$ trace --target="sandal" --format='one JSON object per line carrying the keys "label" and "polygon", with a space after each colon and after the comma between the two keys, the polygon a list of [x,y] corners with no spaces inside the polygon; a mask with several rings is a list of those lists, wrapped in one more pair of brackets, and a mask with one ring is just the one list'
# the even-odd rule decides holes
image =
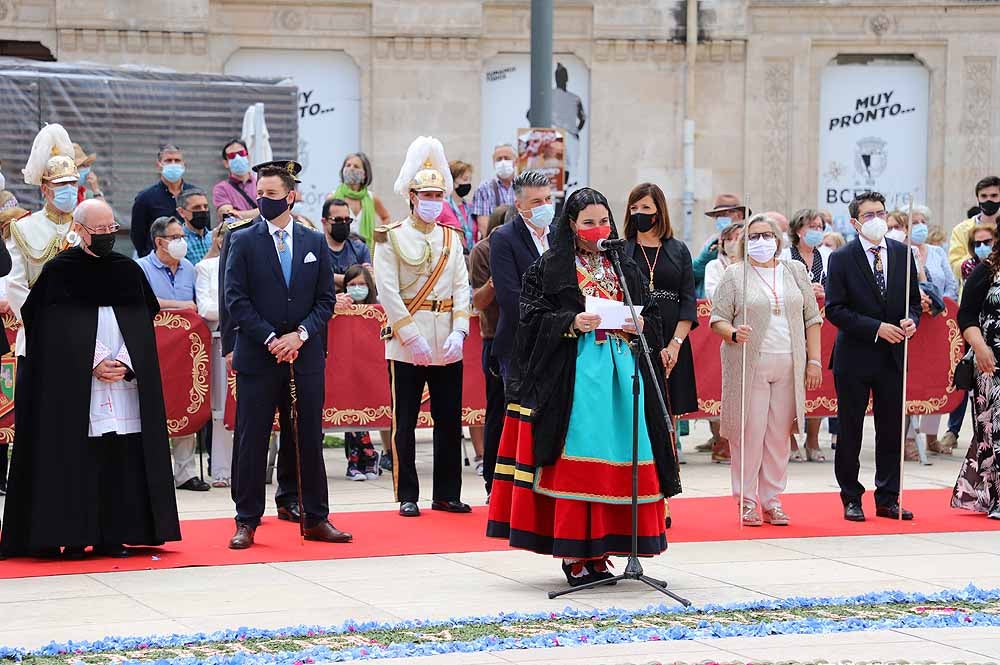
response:
{"label": "sandal", "polygon": [[805,447],[806,454],[806,458],[808,462],[826,463],[827,459],[820,448],[813,448]]}
{"label": "sandal", "polygon": [[762,526],[763,520],[760,513],[758,512],[756,504],[749,502],[745,502],[743,505],[742,513],[741,517],[743,526],[754,527]]}
{"label": "sandal", "polygon": [[227,488],[231,486],[231,483],[229,479],[216,479],[210,484],[214,488]]}
{"label": "sandal", "polygon": [[799,449],[795,449],[790,451],[789,461],[795,463],[800,463],[804,461],[803,457]]}

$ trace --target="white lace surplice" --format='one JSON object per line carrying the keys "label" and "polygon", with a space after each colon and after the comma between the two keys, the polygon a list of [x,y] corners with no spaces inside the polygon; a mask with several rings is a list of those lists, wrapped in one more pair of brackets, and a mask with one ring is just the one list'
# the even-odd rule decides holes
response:
{"label": "white lace surplice", "polygon": [[[110,383],[99,381],[96,377],[92,377],[89,437],[99,437],[106,433],[130,434],[141,432],[139,397],[136,380]],[[132,363],[112,307],[99,307],[97,333],[92,368],[96,368],[103,360],[110,358],[119,361],[131,369]]]}

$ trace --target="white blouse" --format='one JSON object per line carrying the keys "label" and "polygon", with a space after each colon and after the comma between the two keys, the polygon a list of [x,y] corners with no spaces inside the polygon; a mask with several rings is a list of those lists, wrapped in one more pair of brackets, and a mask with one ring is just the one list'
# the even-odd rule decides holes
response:
{"label": "white blouse", "polygon": [[766,294],[769,302],[773,305],[775,301],[775,296],[771,289],[773,287],[777,295],[779,313],[774,313],[773,309],[769,324],[761,345],[761,353],[784,354],[791,354],[791,335],[788,323],[785,303],[783,267],[779,262],[778,266],[765,268],[753,267],[749,278],[758,282],[757,287]]}
{"label": "white blouse", "polygon": [[204,319],[210,330],[215,330],[218,325],[219,317],[219,292],[218,294],[220,259],[217,255],[216,257],[206,258],[199,262],[195,267],[196,272],[195,285],[196,301],[199,315]]}
{"label": "white blouse", "polygon": [[[129,434],[141,432],[140,410],[137,380],[105,383],[92,376],[90,404],[90,414],[89,437],[99,437],[106,433]],[[112,307],[99,307],[97,333],[92,368],[96,368],[104,360],[112,358],[132,369],[132,362]]]}

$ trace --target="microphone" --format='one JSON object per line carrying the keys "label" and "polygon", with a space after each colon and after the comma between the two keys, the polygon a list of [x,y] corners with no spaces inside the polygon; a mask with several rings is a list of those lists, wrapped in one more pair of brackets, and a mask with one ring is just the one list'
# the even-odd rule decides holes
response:
{"label": "microphone", "polygon": [[597,241],[596,246],[599,252],[604,252],[624,249],[626,242],[624,239],[612,239],[602,239]]}

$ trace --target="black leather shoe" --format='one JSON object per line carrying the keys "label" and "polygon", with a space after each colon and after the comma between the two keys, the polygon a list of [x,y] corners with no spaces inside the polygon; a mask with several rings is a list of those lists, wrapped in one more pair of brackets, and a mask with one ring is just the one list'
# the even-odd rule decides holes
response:
{"label": "black leather shoe", "polygon": [[860,502],[848,502],[844,508],[844,519],[848,521],[859,522],[865,522],[865,516]]}
{"label": "black leather shoe", "polygon": [[877,507],[876,514],[878,517],[889,518],[898,520],[900,517],[900,512],[902,512],[902,518],[904,521],[913,520],[913,514],[909,511],[901,508],[898,503],[895,503],[890,505]]}
{"label": "black leather shoe", "polygon": [[71,560],[80,560],[85,558],[86,554],[85,547],[81,546],[68,546],[63,548],[63,558]]}
{"label": "black leather shoe", "polygon": [[399,515],[406,517],[416,517],[420,516],[420,510],[415,502],[403,502],[400,504]]}
{"label": "black leather shoe", "polygon": [[293,504],[286,506],[279,506],[277,510],[277,515],[279,520],[297,523],[301,522],[302,516],[299,507]]}
{"label": "black leather shoe", "polygon": [[470,513],[472,510],[469,505],[456,500],[448,501],[440,501],[436,500],[432,502],[432,510],[442,511],[454,513]]}
{"label": "black leather shoe", "polygon": [[212,488],[209,484],[197,477],[193,477],[181,485],[177,486],[177,490],[186,490],[202,492],[204,491],[208,491]]}

